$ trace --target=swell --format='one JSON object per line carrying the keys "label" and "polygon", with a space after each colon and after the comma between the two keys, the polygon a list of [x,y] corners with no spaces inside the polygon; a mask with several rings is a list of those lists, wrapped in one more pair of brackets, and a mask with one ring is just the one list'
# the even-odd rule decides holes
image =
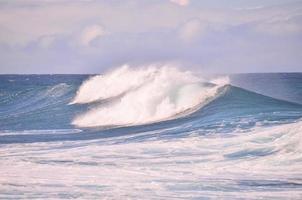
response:
{"label": "swell", "polygon": [[289,123],[298,120],[302,117],[302,105],[295,103],[266,96],[234,86],[229,85],[225,86],[224,93],[191,115],[190,117],[202,125],[206,126],[208,125],[212,127],[216,125],[226,129],[230,132],[230,128],[236,129],[237,128],[250,128],[259,125],[268,125],[285,123]]}
{"label": "swell", "polygon": [[[221,86],[227,83],[224,79],[212,81],[212,84],[208,83],[203,79],[198,78],[196,82],[191,82],[191,74],[188,79],[181,77],[180,81],[185,87],[183,95],[188,98],[189,107],[162,119],[149,121],[150,125],[142,127],[149,130],[173,127],[184,124],[193,127],[202,127],[211,129],[217,127],[227,127],[226,132],[230,128],[247,127],[251,127],[258,124],[285,123],[301,118],[302,108],[299,104],[269,97],[230,85]],[[0,88],[0,130],[24,130],[47,129],[72,129],[75,127],[70,122],[74,122],[77,118],[106,106],[111,106],[123,100],[129,93],[135,97],[130,103],[138,103],[135,98],[143,92],[147,97],[153,93],[143,91],[151,84],[153,84],[152,77],[148,79],[139,86],[135,86],[123,92],[106,99],[97,99],[89,103],[68,105],[68,103],[75,100],[74,97],[80,83],[89,76],[85,76],[75,84],[70,82],[65,78],[49,85],[43,86],[33,83],[28,86],[22,83],[22,87],[17,87],[18,81],[14,82],[13,87],[10,85],[4,87],[4,83]],[[195,97],[189,94],[198,90],[202,96],[204,90],[210,90],[216,87],[215,84],[222,84],[217,88],[216,93],[212,93],[204,98],[200,98],[196,104],[191,104],[190,99]],[[104,118],[111,114],[116,114],[117,117],[128,114],[125,110],[119,113],[110,113],[110,109],[104,113]],[[143,130],[138,125],[147,124],[145,123],[131,123],[127,126],[138,126],[137,131]],[[99,84],[94,87],[96,94],[100,86]],[[168,92],[166,97],[175,97]],[[112,128],[117,126],[126,126],[116,123]],[[182,85],[177,85],[176,90],[177,92]],[[98,130],[97,126],[90,126],[91,128],[96,127]],[[154,85],[156,90],[158,85]],[[95,120],[100,120],[97,116]],[[66,80],[65,84],[62,80]]]}
{"label": "swell", "polygon": [[72,117],[77,111],[76,107],[68,107],[67,105],[75,92],[75,88],[74,86],[63,82],[49,85],[33,85],[35,84],[24,85],[21,81],[16,78],[14,87],[10,86],[4,89],[1,88],[2,94],[0,98],[0,130],[15,130],[38,129],[50,129],[54,128],[58,129],[70,127],[69,123]]}
{"label": "swell", "polygon": [[[26,118],[17,116],[0,121],[0,126],[2,130],[7,130],[4,135],[0,135],[0,144],[21,143],[48,142],[55,141],[71,141],[92,140],[106,138],[126,137],[126,140],[142,140],[155,137],[174,139],[180,137],[186,137],[189,135],[208,135],[231,134],[238,132],[244,132],[256,127],[281,125],[281,124],[297,122],[302,118],[302,106],[298,104],[293,103],[276,99],[262,95],[240,88],[228,85],[221,88],[222,92],[214,99],[194,112],[181,117],[144,125],[136,125],[125,127],[111,127],[107,129],[95,127],[93,128],[81,128],[82,132],[74,134],[74,127],[69,125],[70,121],[76,114],[74,110],[78,112],[85,112],[87,107],[80,109],[74,105],[65,105],[61,116],[56,115],[49,113],[48,115],[35,113],[33,117],[29,116]],[[55,129],[49,132],[41,131],[34,134],[29,130],[50,129]],[[58,133],[57,129],[67,128],[71,129],[65,133]],[[8,130],[22,130],[22,132],[13,132]]]}
{"label": "swell", "polygon": [[10,91],[3,95],[4,96],[0,99],[2,108],[0,111],[1,114],[7,113],[22,112],[29,112],[38,109],[44,108],[51,105],[55,105],[65,100],[66,102],[66,95],[71,91],[71,87],[65,83],[61,83],[53,86],[43,87],[37,87],[27,88],[24,90]]}

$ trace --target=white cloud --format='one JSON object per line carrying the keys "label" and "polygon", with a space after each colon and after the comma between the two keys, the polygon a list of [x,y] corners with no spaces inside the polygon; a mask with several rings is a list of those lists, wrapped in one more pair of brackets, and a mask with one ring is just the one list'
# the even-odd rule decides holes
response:
{"label": "white cloud", "polygon": [[198,19],[192,19],[187,22],[182,26],[181,26],[179,31],[179,35],[181,39],[187,42],[190,42],[196,39],[202,34],[206,31],[206,24],[204,24],[202,25],[200,20]]}
{"label": "white cloud", "polygon": [[186,6],[191,2],[188,0],[170,0],[170,2],[177,4],[181,6]]}
{"label": "white cloud", "polygon": [[179,27],[178,31],[178,35],[184,42],[188,42],[189,43],[194,42],[199,39],[206,35],[214,31],[219,32],[223,32],[231,25],[221,23],[213,22],[209,21],[201,20],[199,18],[195,18],[189,20],[181,26]]}
{"label": "white cloud", "polygon": [[99,25],[93,25],[85,28],[82,32],[80,36],[80,43],[85,46],[89,46],[90,43],[97,38],[106,34],[106,33],[103,27]]}
{"label": "white cloud", "polygon": [[[156,1],[140,0],[106,1],[67,0],[39,1],[35,0],[21,1],[7,0],[7,4],[0,4],[0,64],[10,72],[21,70],[31,72],[41,66],[73,66],[65,69],[59,67],[49,69],[58,72],[99,72],[103,68],[118,64],[133,62],[182,61],[195,64],[199,66],[224,67],[229,70],[231,66],[246,67],[250,65],[257,66],[275,66],[281,63],[285,66],[296,66],[301,50],[300,40],[302,18],[301,14],[302,3],[291,4],[253,9],[241,10],[231,8],[222,4],[217,7],[211,7],[210,0],[200,1],[195,1],[193,6],[181,7],[188,5],[190,1],[174,0],[160,0]],[[258,52],[263,48],[272,55]],[[262,63],[260,56],[265,55]],[[272,54],[279,51],[278,56]],[[32,66],[27,69],[23,66]]]}

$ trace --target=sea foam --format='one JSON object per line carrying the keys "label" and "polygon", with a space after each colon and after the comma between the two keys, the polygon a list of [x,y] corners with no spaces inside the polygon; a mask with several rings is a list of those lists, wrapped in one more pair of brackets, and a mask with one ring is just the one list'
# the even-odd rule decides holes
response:
{"label": "sea foam", "polygon": [[184,71],[172,66],[146,66],[139,68],[132,68],[127,65],[125,65],[103,75],[98,75],[91,78],[84,82],[80,87],[71,103],[76,104],[90,103],[102,100],[110,100],[106,104],[102,104],[78,116],[73,120],[72,124],[81,127],[108,126],[117,125],[134,125],[150,123],[168,119],[178,116],[182,113],[188,113],[201,106],[217,95],[218,88],[226,84],[228,81],[223,81],[218,84],[205,84],[205,80],[189,71]]}

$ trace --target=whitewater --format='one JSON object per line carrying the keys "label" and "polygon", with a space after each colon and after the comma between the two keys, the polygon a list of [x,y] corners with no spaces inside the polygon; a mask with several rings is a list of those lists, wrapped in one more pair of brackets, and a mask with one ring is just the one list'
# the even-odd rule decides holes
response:
{"label": "whitewater", "polygon": [[302,199],[302,73],[239,74],[208,77],[201,73],[185,70],[172,65],[151,65],[134,67],[125,65],[99,75],[0,75],[0,199],[169,199]]}
{"label": "whitewater", "polygon": [[189,114],[203,105],[218,93],[218,89],[228,83],[226,82],[219,85],[207,83],[200,77],[194,75],[188,71],[181,71],[174,67],[166,66],[159,67],[153,66],[149,66],[139,69],[132,69],[126,65],[105,75],[95,76],[84,82],[78,91],[72,103],[90,103],[102,100],[110,100],[110,102],[105,103],[78,117],[73,122],[73,124],[82,127],[133,125],[144,124],[152,122],[160,121],[175,117],[183,113]]}

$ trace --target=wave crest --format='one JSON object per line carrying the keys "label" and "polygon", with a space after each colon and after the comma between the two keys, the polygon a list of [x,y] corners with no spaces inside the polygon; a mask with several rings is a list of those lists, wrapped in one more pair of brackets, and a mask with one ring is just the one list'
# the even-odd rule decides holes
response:
{"label": "wave crest", "polygon": [[172,118],[182,113],[189,113],[205,103],[216,95],[219,87],[226,84],[225,80],[222,84],[215,84],[207,83],[201,78],[188,71],[183,71],[171,66],[147,66],[143,68],[131,68],[126,65],[115,70],[103,75],[95,76],[84,82],[80,87],[72,103],[89,103],[107,99],[111,99],[108,103],[97,106],[83,114],[78,116],[73,120],[72,124],[82,127],[133,125],[143,124],[155,122]]}

